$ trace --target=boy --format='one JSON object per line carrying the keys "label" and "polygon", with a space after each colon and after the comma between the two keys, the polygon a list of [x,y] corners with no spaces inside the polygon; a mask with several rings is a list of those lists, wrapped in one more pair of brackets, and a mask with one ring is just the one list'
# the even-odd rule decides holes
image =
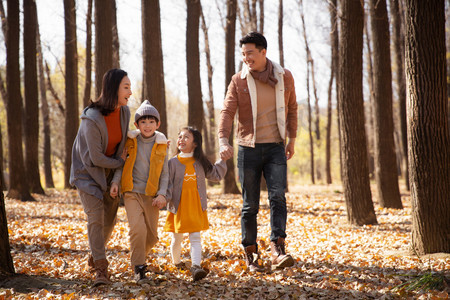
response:
{"label": "boy", "polygon": [[123,168],[116,171],[111,188],[111,197],[117,197],[119,189],[119,180],[121,185],[121,191],[124,196],[124,202],[130,229],[131,261],[137,283],[144,283],[150,281],[146,274],[146,256],[158,240],[157,229],[159,214],[159,210],[166,205],[166,194],[169,176],[167,154],[167,140],[163,133],[156,131],[160,125],[160,116],[156,108],[150,104],[146,99],[137,110],[135,114],[135,126],[141,132],[135,131],[129,132],[125,147],[129,153]]}

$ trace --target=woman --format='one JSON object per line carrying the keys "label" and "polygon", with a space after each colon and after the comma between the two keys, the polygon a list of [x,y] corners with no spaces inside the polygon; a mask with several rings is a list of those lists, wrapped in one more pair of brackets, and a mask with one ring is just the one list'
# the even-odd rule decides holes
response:
{"label": "woman", "polygon": [[81,122],[72,150],[72,161],[70,183],[77,188],[84,210],[87,216],[87,224],[88,236],[91,253],[88,261],[90,266],[95,268],[96,275],[94,286],[110,283],[107,269],[109,264],[106,258],[105,247],[114,227],[119,201],[119,197],[112,198],[109,194],[110,185],[116,168],[122,167],[126,158],[126,149],[124,149],[130,116],[130,111],[127,105],[128,100],[131,95],[131,84],[126,72],[119,69],[111,69],[103,76],[102,93],[96,102],[92,102],[82,111]]}

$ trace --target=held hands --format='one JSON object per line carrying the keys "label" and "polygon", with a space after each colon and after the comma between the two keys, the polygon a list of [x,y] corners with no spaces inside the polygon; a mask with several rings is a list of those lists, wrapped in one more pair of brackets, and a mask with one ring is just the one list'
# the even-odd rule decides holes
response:
{"label": "held hands", "polygon": [[127,151],[128,153],[128,148],[124,148],[120,156],[125,162],[126,159],[128,154]]}
{"label": "held hands", "polygon": [[110,195],[112,198],[116,198],[118,196],[118,192],[119,188],[118,184],[113,182],[111,185],[110,191]]}
{"label": "held hands", "polygon": [[230,144],[229,146],[228,139],[226,138],[220,138],[219,141],[219,154],[221,159],[225,161],[233,157],[233,146],[232,148]]}
{"label": "held hands", "polygon": [[295,152],[295,140],[293,137],[292,139],[290,138],[288,143],[287,144],[285,148],[285,153],[287,161],[288,160],[292,158]]}
{"label": "held hands", "polygon": [[153,198],[152,202],[152,206],[155,206],[161,209],[166,205],[166,198],[162,195],[157,195],[157,197]]}

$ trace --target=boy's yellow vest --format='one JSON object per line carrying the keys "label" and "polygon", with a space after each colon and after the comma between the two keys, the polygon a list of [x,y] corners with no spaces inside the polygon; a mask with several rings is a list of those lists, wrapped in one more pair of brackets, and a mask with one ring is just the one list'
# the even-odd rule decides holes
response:
{"label": "boy's yellow vest", "polygon": [[[164,163],[167,148],[167,144],[157,144],[156,141],[153,147],[150,158],[150,166],[148,179],[145,191],[145,195],[150,196],[155,196],[158,190],[160,177]],[[128,157],[125,162],[123,169],[121,181],[121,193],[130,192],[133,190],[133,179],[132,175],[137,153],[137,138],[128,138],[125,145],[125,148],[128,149]]]}

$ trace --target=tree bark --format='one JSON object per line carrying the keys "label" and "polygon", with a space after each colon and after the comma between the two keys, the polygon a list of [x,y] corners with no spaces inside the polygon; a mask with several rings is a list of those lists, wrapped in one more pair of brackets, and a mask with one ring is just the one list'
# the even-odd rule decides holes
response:
{"label": "tree bark", "polygon": [[400,124],[401,140],[403,171],[406,189],[410,191],[409,181],[408,160],[407,137],[406,107],[406,87],[404,65],[404,27],[402,22],[400,2],[399,0],[390,0],[390,8],[392,19],[392,39],[394,47],[394,58],[397,72],[396,73],[396,80],[398,91],[398,100]]}
{"label": "tree bark", "polygon": [[208,72],[208,84],[209,98],[206,102],[207,112],[208,110],[207,118],[204,119],[209,122],[205,122],[204,127],[207,133],[205,137],[205,148],[207,157],[210,161],[214,162],[216,158],[215,141],[216,136],[215,121],[214,101],[213,86],[212,78],[213,76],[213,69],[211,61],[211,55],[210,51],[209,40],[208,27],[207,27],[202,7],[200,5],[200,12],[202,24],[201,25],[204,36],[205,47],[204,52],[205,52],[207,68]]}
{"label": "tree bark", "polygon": [[91,98],[92,78],[92,0],[88,0],[88,8],[86,18],[86,49],[85,72],[85,81],[83,101],[83,106],[85,107],[88,105]]}
{"label": "tree bark", "polygon": [[[227,0],[227,12],[225,32],[225,86],[228,86],[235,71],[235,37],[237,5],[237,0]],[[223,192],[226,193],[236,194],[240,194],[239,188],[238,188],[236,183],[235,166],[234,159],[230,159],[226,161],[227,165],[227,172],[224,178],[224,187]],[[229,143],[233,148],[234,140],[234,126],[233,124],[229,139]]]}
{"label": "tree bark", "polygon": [[[14,274],[15,271],[11,254],[9,239],[9,234],[8,229],[6,212],[5,205],[3,190],[3,184],[2,177],[0,177],[0,273]],[[4,170],[0,168],[0,174]]]}
{"label": "tree bark", "polygon": [[264,0],[259,0],[258,2],[260,10],[259,21],[259,32],[262,34],[264,34]]}
{"label": "tree bark", "polygon": [[45,77],[45,73],[43,63],[43,55],[41,45],[40,35],[39,30],[39,22],[37,22],[38,25],[36,30],[37,34],[36,40],[37,46],[38,69],[39,79],[39,89],[41,101],[41,109],[43,128],[43,136],[44,134],[43,143],[44,141],[43,150],[44,176],[45,180],[45,186],[48,188],[54,188],[54,183],[52,174],[51,153],[51,135],[50,118],[50,114],[46,91],[47,91]]}
{"label": "tree bark", "polygon": [[283,36],[283,17],[284,13],[283,8],[283,0],[279,0],[278,19],[278,36],[279,54],[280,64],[283,68],[284,66],[284,55]]}
{"label": "tree bark", "polygon": [[371,197],[370,184],[368,173],[368,169],[366,139],[364,127],[364,112],[362,88],[362,55],[364,14],[361,0],[341,0],[342,14],[340,22],[339,55],[339,106],[341,139],[342,169],[342,178],[347,209],[347,217],[350,224],[359,225],[376,224],[377,222]]}
{"label": "tree bark", "polygon": [[161,127],[158,129],[166,135],[168,131],[166,106],[165,89],[164,76],[163,57],[161,37],[161,30],[160,9],[159,0],[142,0],[142,23],[143,45],[143,100],[148,99],[155,107],[160,114],[161,120]]}
{"label": "tree bark", "polygon": [[112,13],[111,17],[112,23],[112,38],[113,42],[112,47],[112,67],[115,68],[120,68],[120,43],[118,34],[117,21],[117,14],[116,1],[114,0],[111,3]]}
{"label": "tree bark", "polygon": [[193,126],[201,131],[203,127],[204,116],[202,94],[201,88],[200,73],[199,42],[199,29],[200,7],[200,0],[186,0],[187,6],[186,46],[187,72],[188,96],[189,105],[188,108],[188,125]]}
{"label": "tree bark", "polygon": [[47,77],[46,85],[48,90],[49,90],[53,97],[62,115],[65,115],[65,109],[61,102],[60,98],[53,86],[51,80],[51,76],[49,68],[47,61],[44,62],[45,68],[45,70]]}
{"label": "tree bark", "polygon": [[446,87],[446,64],[444,0],[434,1],[411,0],[406,2],[406,15],[405,56],[407,92],[408,144],[408,150],[412,211],[412,247],[420,254],[440,252],[450,253],[450,144]]}
{"label": "tree bark", "polygon": [[18,199],[25,201],[35,201],[29,191],[28,181],[23,178],[27,178],[24,163],[22,144],[22,99],[20,89],[19,41],[20,41],[19,0],[7,0],[7,10],[8,14],[7,19],[8,24],[7,37],[7,58],[6,75],[8,99],[7,112],[7,127],[9,142],[9,159],[10,185],[7,197]]}
{"label": "tree bark", "polygon": [[24,80],[25,102],[25,163],[27,171],[27,178],[29,186],[31,192],[41,194],[45,194],[40,181],[38,149],[39,143],[39,104],[37,66],[36,32],[37,26],[37,15],[36,4],[34,0],[23,0],[24,20],[28,20],[24,24],[23,38],[24,52]]}
{"label": "tree bark", "polygon": [[374,117],[374,129],[375,171],[375,175],[378,191],[378,199],[381,207],[403,209],[398,184],[398,177],[394,138],[393,112],[392,105],[392,80],[390,50],[389,22],[386,4],[386,0],[370,0],[371,27],[373,39],[374,95],[373,109]]}
{"label": "tree bark", "polygon": [[78,106],[78,66],[77,47],[76,24],[76,15],[75,0],[64,0],[65,28],[65,56],[66,60],[65,79],[66,112],[65,119],[65,188],[71,188],[69,181],[70,177],[72,147],[77,133],[79,121]]}
{"label": "tree bark", "polygon": [[109,0],[94,0],[95,18],[95,89],[96,93],[95,98],[99,97],[101,93],[103,76],[113,65],[113,36],[111,28],[113,27],[112,18],[112,2]]}

